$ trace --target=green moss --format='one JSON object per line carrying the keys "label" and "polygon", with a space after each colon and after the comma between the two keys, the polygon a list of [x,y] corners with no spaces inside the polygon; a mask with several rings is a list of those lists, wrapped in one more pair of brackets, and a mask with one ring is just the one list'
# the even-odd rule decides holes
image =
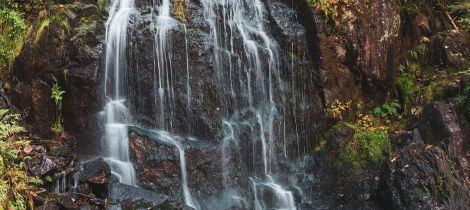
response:
{"label": "green moss", "polygon": [[391,149],[390,138],[389,140],[388,134],[382,131],[369,131],[359,128],[355,125],[350,124],[349,126],[354,129],[355,133],[353,139],[342,147],[339,153],[338,158],[338,163],[342,166],[349,166],[353,169],[358,170],[363,169],[369,166],[377,167],[387,158],[387,154],[390,153]]}
{"label": "green moss", "polygon": [[100,10],[102,10],[106,9],[106,8],[108,5],[108,0],[97,0],[97,5]]}
{"label": "green moss", "polygon": [[[37,18],[38,20],[35,25],[36,30],[34,38],[33,44],[36,45],[39,43],[41,37],[44,32],[44,30],[52,24],[54,23],[58,24],[66,31],[70,31],[71,27],[68,20],[66,16],[65,10],[66,8],[62,6],[54,6],[49,10],[45,10],[41,11]],[[64,38],[65,34],[63,30],[61,33],[61,37],[59,38]]]}
{"label": "green moss", "polygon": [[4,79],[10,71],[12,65],[15,58],[20,52],[24,43],[24,38],[28,28],[26,23],[23,18],[23,16],[20,12],[13,10],[7,9],[2,7],[0,10],[0,60],[0,79]]}
{"label": "green moss", "polygon": [[33,40],[34,45],[37,45],[46,27],[47,29],[48,25],[49,27],[50,21],[49,19],[47,19],[43,20],[40,24],[39,27],[36,31],[34,41]]}
{"label": "green moss", "polygon": [[402,72],[397,79],[396,83],[398,88],[399,94],[400,97],[405,107],[410,104],[410,100],[414,92],[414,77],[412,74],[408,73],[402,71]]}
{"label": "green moss", "polygon": [[320,139],[316,145],[314,149],[315,152],[321,152],[324,148],[327,142],[324,138],[320,138]]}

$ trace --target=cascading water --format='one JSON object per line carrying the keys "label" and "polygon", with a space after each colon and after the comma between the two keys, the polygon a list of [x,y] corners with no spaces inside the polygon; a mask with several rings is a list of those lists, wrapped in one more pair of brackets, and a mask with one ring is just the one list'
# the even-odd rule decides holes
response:
{"label": "cascading water", "polygon": [[[179,132],[174,127],[175,120],[185,113],[176,113],[180,91],[186,92],[185,104],[187,112],[186,120],[192,120],[193,108],[188,42],[188,29],[171,16],[171,0],[161,0],[151,6],[151,17],[154,35],[153,51],[153,76],[152,109],[154,113],[152,123],[158,131],[152,131],[157,140],[174,147],[178,150],[181,178],[181,186],[186,205],[197,209],[238,207],[243,209],[251,207],[258,210],[271,209],[279,209],[292,210],[296,209],[292,193],[279,184],[277,166],[278,154],[287,157],[286,140],[286,120],[284,116],[287,108],[284,86],[281,76],[278,44],[269,36],[264,24],[266,20],[264,4],[261,0],[201,0],[205,18],[210,32],[208,46],[214,50],[210,55],[215,73],[215,82],[222,112],[223,139],[221,143],[222,151],[223,182],[225,189],[222,203],[200,201],[192,197],[188,182],[186,167],[184,139],[172,133]],[[121,183],[136,185],[135,172],[129,157],[129,147],[128,126],[131,122],[124,89],[127,70],[127,44],[128,24],[131,14],[136,11],[132,0],[115,0],[110,3],[106,35],[106,68],[105,93],[109,100],[104,109],[104,114],[106,121],[104,138],[106,147],[106,160],[110,165],[113,173],[119,177]],[[186,62],[184,89],[178,89],[175,80],[183,75],[175,75],[172,63],[173,57],[171,38],[172,30],[181,26],[184,30]],[[249,175],[248,183],[252,189],[251,196],[237,190],[240,186],[233,182],[235,171],[230,162],[233,158],[242,159],[246,156],[252,158],[246,165]],[[242,145],[246,143],[252,146],[251,151],[241,151]],[[192,135],[191,123],[187,122],[187,134]]]}
{"label": "cascading water", "polygon": [[129,149],[128,130],[127,126],[129,122],[129,113],[125,103],[125,97],[123,94],[123,74],[125,73],[126,65],[127,28],[130,15],[134,12],[134,4],[133,0],[113,0],[110,5],[109,10],[109,17],[106,23],[106,42],[105,85],[105,94],[109,101],[105,106],[103,113],[106,122],[105,126],[104,143],[106,150],[105,159],[111,167],[112,173],[118,177],[121,183],[132,185],[136,185],[135,171],[129,157]]}
{"label": "cascading water", "polygon": [[[276,142],[282,139],[275,139],[278,135],[274,130],[275,126],[281,128],[285,104],[283,85],[280,74],[278,56],[278,46],[268,35],[263,25],[265,12],[264,4],[259,0],[202,0],[205,11],[205,17],[210,29],[212,43],[214,50],[212,58],[219,86],[218,90],[227,108],[225,112],[229,118],[224,120],[224,126],[225,136],[223,144],[224,162],[232,155],[239,155],[241,152],[233,152],[231,145],[239,145],[244,136],[248,136],[253,146],[251,167],[252,173],[251,179],[254,193],[254,208],[259,209],[296,209],[292,193],[276,183],[273,177],[273,163],[276,159]],[[230,168],[224,168],[224,184],[229,185]],[[272,192],[273,198],[263,199],[263,192],[265,188]],[[234,42],[243,42],[243,49],[236,49]],[[256,167],[259,158],[263,159],[260,167]],[[260,147],[261,157],[257,156]],[[234,84],[240,87],[237,91]]]}

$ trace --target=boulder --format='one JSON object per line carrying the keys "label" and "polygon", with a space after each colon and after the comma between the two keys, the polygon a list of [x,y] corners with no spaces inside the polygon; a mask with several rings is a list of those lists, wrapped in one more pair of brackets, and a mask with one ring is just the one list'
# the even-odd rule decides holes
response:
{"label": "boulder", "polygon": [[111,175],[111,171],[110,167],[107,162],[103,159],[102,158],[98,158],[98,159],[93,160],[84,164],[83,168],[84,169],[78,173],[80,173],[79,178],[79,183],[83,183],[88,182],[96,184],[103,184],[107,183]]}
{"label": "boulder", "polygon": [[418,127],[424,142],[428,144],[438,145],[447,151],[451,158],[456,160],[460,167],[464,169],[466,176],[469,176],[468,161],[466,151],[466,146],[470,141],[470,139],[465,138],[466,135],[460,124],[458,115],[453,102],[439,101],[435,101],[425,106],[422,115],[422,122]]}
{"label": "boulder", "polygon": [[38,153],[26,161],[26,168],[27,166],[29,172],[32,174],[36,176],[42,176],[46,174],[52,170],[56,167],[56,165],[52,159],[48,157],[45,153]]}
{"label": "boulder", "polygon": [[413,143],[397,152],[386,164],[381,177],[378,193],[378,200],[384,209],[467,209],[470,204],[470,191],[469,186],[464,177],[460,175],[461,171],[456,166],[449,156],[440,147],[418,143]]}

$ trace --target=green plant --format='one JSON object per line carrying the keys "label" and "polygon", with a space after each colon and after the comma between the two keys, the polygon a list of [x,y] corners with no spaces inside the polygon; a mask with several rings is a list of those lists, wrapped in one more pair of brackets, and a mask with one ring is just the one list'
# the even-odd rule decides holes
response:
{"label": "green plant", "polygon": [[52,87],[52,93],[51,97],[54,101],[56,108],[56,114],[54,123],[52,128],[54,131],[59,132],[64,130],[63,125],[62,110],[62,106],[63,96],[66,92],[62,90],[60,86],[57,81],[55,81]]}
{"label": "green plant", "polygon": [[28,208],[31,209],[33,208],[32,198],[35,194],[34,190],[36,186],[43,184],[40,179],[28,175],[25,168],[24,158],[20,158],[18,154],[21,148],[28,146],[29,142],[21,139],[18,135],[26,130],[18,124],[18,121],[20,116],[16,114],[9,114],[9,110],[1,109],[0,112],[0,187],[0,209],[13,209],[24,210]]}
{"label": "green plant", "polygon": [[19,53],[23,45],[23,36],[26,31],[27,27],[22,14],[16,11],[5,8],[0,8],[0,70],[0,74],[1,78],[4,78],[11,68],[14,59]]}
{"label": "green plant", "polygon": [[349,6],[353,4],[356,0],[307,0],[307,4],[315,8],[321,12],[323,12],[324,15],[332,20],[338,25],[339,23],[338,19],[345,13],[344,8]]}
{"label": "green plant", "polygon": [[409,106],[410,100],[414,92],[414,77],[412,74],[405,72],[406,68],[402,65],[401,64],[399,68],[400,70],[400,74],[397,79],[396,83],[398,88],[399,95],[405,109],[408,104]]}
{"label": "green plant", "polygon": [[396,2],[399,8],[401,13],[414,16],[415,15],[417,14],[419,9],[417,4],[415,0],[397,0]]}
{"label": "green plant", "polygon": [[356,170],[364,168],[368,165],[372,165],[377,166],[381,164],[387,157],[386,155],[391,151],[391,147],[390,140],[387,133],[381,129],[376,129],[372,130],[361,127],[356,124],[346,124],[350,127],[353,128],[355,133],[352,140],[342,147],[340,150],[338,158],[340,164],[344,165],[348,165]]}
{"label": "green plant", "polygon": [[397,115],[400,108],[401,107],[400,104],[393,102],[389,103],[387,103],[381,106],[374,108],[373,112],[372,112],[374,116],[379,117],[385,118],[386,117],[391,116],[393,117]]}
{"label": "green plant", "polygon": [[453,4],[448,6],[449,9],[453,17],[453,18],[460,28],[469,31],[470,29],[470,2],[467,1],[469,0],[460,0],[458,1],[454,1]]}

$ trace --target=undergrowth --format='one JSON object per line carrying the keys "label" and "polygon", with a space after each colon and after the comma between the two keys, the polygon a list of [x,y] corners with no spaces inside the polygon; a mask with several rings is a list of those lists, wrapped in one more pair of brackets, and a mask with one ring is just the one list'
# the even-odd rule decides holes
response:
{"label": "undergrowth", "polygon": [[347,7],[355,3],[355,0],[307,0],[307,4],[313,7],[321,12],[327,17],[330,19],[337,25],[340,23],[340,18],[345,15],[345,12],[348,12]]}
{"label": "undergrowth", "polygon": [[[337,129],[341,126],[345,126],[353,130],[353,137],[345,143],[340,145],[339,151],[336,152],[335,161],[338,166],[350,168],[355,172],[359,172],[368,167],[372,166],[377,167],[385,160],[391,152],[391,144],[389,135],[404,128],[405,124],[405,120],[399,112],[401,108],[400,104],[394,102],[390,102],[374,108],[372,112],[361,113],[363,109],[357,108],[356,115],[352,120],[344,120],[338,117],[336,118],[341,120],[331,130]],[[343,116],[345,112],[349,112],[350,106],[343,103],[334,103],[329,110],[330,117],[337,116]],[[362,107],[360,104],[356,107]]]}
{"label": "undergrowth", "polygon": [[32,199],[35,195],[35,187],[43,184],[41,180],[35,177],[29,176],[26,171],[24,162],[27,157],[19,157],[20,150],[28,145],[28,141],[22,139],[20,135],[26,130],[18,124],[20,116],[16,114],[9,114],[9,110],[1,109],[0,112],[0,188],[0,209],[15,209],[20,210],[31,209],[35,208]]}

